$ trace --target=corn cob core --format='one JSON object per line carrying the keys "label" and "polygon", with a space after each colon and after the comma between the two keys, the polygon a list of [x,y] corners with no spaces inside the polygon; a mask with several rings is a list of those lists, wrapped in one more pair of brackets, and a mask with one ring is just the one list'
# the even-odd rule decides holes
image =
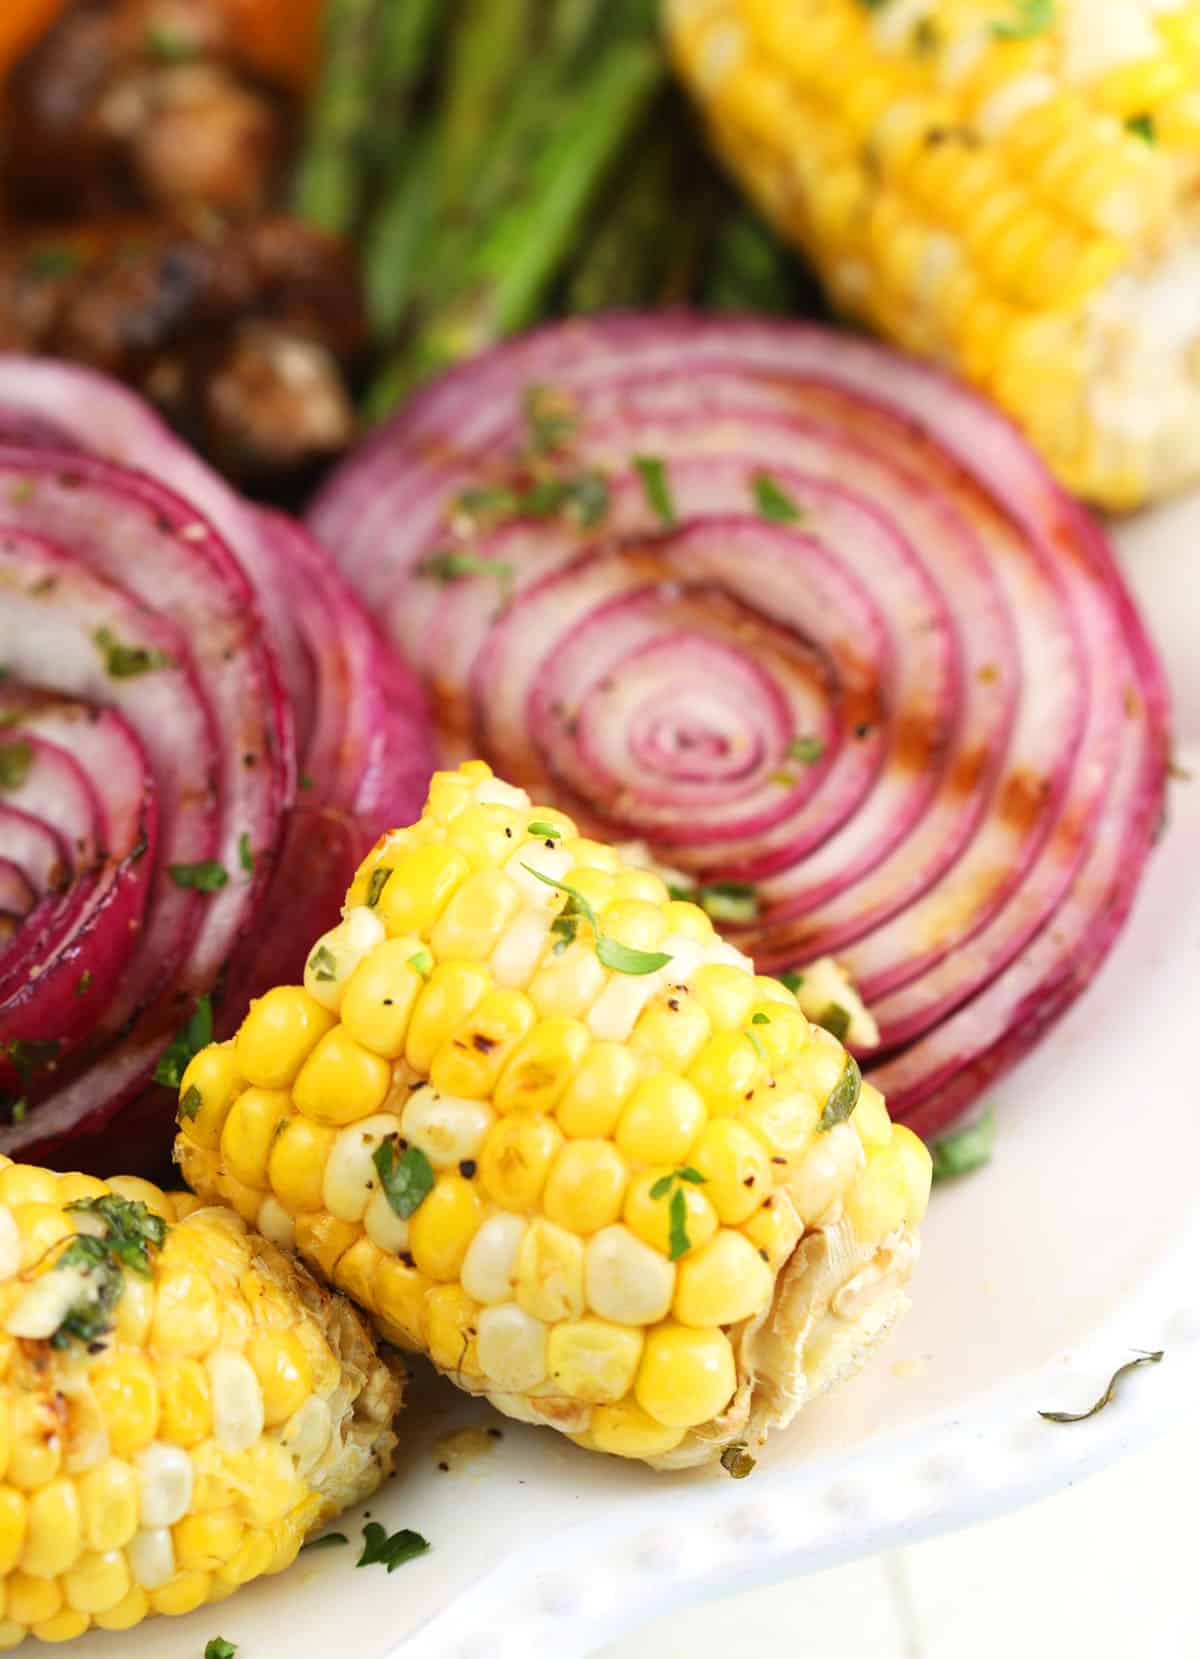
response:
{"label": "corn cob core", "polygon": [[1200,477],[1200,222],[1195,189],[1200,173],[1200,5],[1190,0],[1059,0],[1052,6],[1002,0],[667,0],[666,21],[674,60],[704,110],[716,147],[781,232],[807,250],[837,305],[910,349],[954,366],[1021,422],[1068,487],[1109,507],[1125,508]]}
{"label": "corn cob core", "polygon": [[717,937],[703,909],[671,898],[661,877],[578,835],[572,821],[472,763],[435,776],[421,822],[383,837],[355,876],[341,921],[310,953],[304,987],[279,986],[254,1003],[235,1039],[200,1052],[182,1079],[178,1162],[197,1191],[224,1198],[268,1236],[297,1249],[371,1313],[388,1340],[426,1354],[458,1384],[520,1419],[553,1424],[586,1446],[669,1465],[700,1461],[782,1419],[851,1364],[899,1307],[929,1189],[930,1160],[919,1140],[890,1119],[837,1040],[807,1022],[791,992]]}
{"label": "corn cob core", "polygon": [[[59,1174],[0,1159],[0,1650],[14,1648],[28,1633],[47,1641],[65,1640],[90,1628],[125,1630],[152,1613],[180,1614],[229,1595],[239,1584],[289,1565],[310,1529],[375,1488],[390,1466],[400,1385],[382,1363],[358,1314],[226,1209],[205,1208],[190,1194],[168,1195],[142,1180]],[[146,1209],[127,1213],[168,1223],[161,1245],[148,1245],[140,1272],[116,1259],[105,1267],[115,1299],[110,1311],[96,1302],[96,1267],[71,1264],[72,1244],[104,1233],[104,1223],[89,1205],[108,1196]]]}

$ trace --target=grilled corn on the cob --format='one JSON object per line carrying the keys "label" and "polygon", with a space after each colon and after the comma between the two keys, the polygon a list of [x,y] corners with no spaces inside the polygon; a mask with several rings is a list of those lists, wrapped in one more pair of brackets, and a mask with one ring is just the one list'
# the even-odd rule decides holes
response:
{"label": "grilled corn on the cob", "polygon": [[704,109],[717,148],[780,229],[808,252],[838,306],[909,348],[952,364],[1014,414],[1070,488],[1109,507],[1126,508],[1200,477],[1200,5],[1191,0],[701,0],[665,0],[673,58]]}
{"label": "grilled corn on the cob", "polygon": [[472,763],[436,776],[420,823],[383,837],[356,875],[341,922],[310,953],[305,986],[279,986],[254,1003],[235,1039],[200,1052],[184,1074],[177,1157],[189,1182],[304,1256],[373,1314],[388,1339],[426,1354],[461,1386],[523,1420],[552,1424],[586,1446],[673,1467],[709,1459],[734,1442],[753,1441],[851,1368],[902,1307],[931,1176],[925,1147],[897,1125],[834,1037],[809,1025],[791,993],[717,938],[703,910],[671,898],[658,875],[623,864],[613,849],[578,836],[572,822]]}
{"label": "grilled corn on the cob", "polygon": [[239,1584],[290,1564],[310,1529],[374,1489],[389,1470],[400,1385],[379,1357],[358,1314],[226,1209],[204,1208],[192,1195],[167,1195],[142,1180],[63,1174],[0,1160],[0,1650],[15,1647],[27,1634],[57,1642],[96,1627],[122,1631],[152,1613],[180,1614],[229,1595]]}

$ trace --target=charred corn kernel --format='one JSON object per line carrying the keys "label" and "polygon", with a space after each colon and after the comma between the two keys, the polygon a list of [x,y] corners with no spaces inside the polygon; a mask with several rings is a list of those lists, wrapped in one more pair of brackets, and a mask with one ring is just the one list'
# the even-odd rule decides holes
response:
{"label": "charred corn kernel", "polygon": [[672,1313],[678,1322],[689,1327],[706,1328],[731,1325],[760,1313],[770,1300],[775,1274],[762,1259],[754,1245],[741,1232],[723,1227],[707,1244],[684,1255],[680,1260]]}
{"label": "charred corn kernel", "polygon": [[268,1159],[274,1138],[289,1112],[290,1096],[286,1090],[269,1090],[252,1086],[238,1095],[227,1115],[220,1137],[220,1149],[227,1171],[245,1185],[261,1187],[265,1184]]}
{"label": "charred corn kernel", "polygon": [[682,1193],[684,1209],[684,1230],[689,1246],[693,1248],[707,1241],[717,1229],[718,1217],[702,1186],[688,1181],[675,1180],[666,1192],[658,1190],[663,1180],[675,1174],[671,1166],[660,1166],[637,1175],[631,1180],[624,1212],[624,1220],[629,1229],[646,1244],[666,1255],[671,1252],[672,1204],[676,1193]]}
{"label": "charred corn kernel", "polygon": [[306,961],[303,985],[307,993],[330,1012],[338,1014],[342,1006],[348,982],[363,960],[386,939],[386,930],[383,922],[373,909],[365,905],[347,906],[342,922],[319,938]]}
{"label": "charred corn kernel", "polygon": [[576,1020],[562,1017],[550,1017],[535,1024],[513,1050],[495,1086],[493,1101],[497,1110],[503,1112],[526,1110],[548,1113],[554,1110],[565,1090],[577,1074],[593,1040],[585,1025]]}
{"label": "charred corn kernel", "polygon": [[432,1190],[410,1219],[409,1232],[409,1248],[416,1266],[431,1278],[440,1282],[457,1281],[468,1248],[483,1219],[483,1204],[474,1184],[469,1180],[457,1175],[442,1175],[436,1182]]}
{"label": "charred corn kernel", "polygon": [[392,1071],[388,1063],[359,1044],[341,1026],[335,1026],[322,1037],[304,1064],[295,1082],[292,1100],[299,1111],[321,1123],[343,1125],[371,1115],[381,1107],[391,1087]]}
{"label": "charred corn kernel", "polygon": [[[632,864],[475,765],[437,778],[420,824],[382,837],[355,877],[348,904],[379,912],[389,928],[330,995],[340,1017],[315,1042],[283,1098],[269,1141],[235,1102],[265,1087],[241,1073],[214,1147],[181,1133],[176,1152],[203,1197],[225,1199],[256,1230],[294,1249],[372,1315],[386,1340],[426,1355],[451,1379],[522,1421],[553,1426],[582,1445],[678,1467],[715,1458],[729,1440],[752,1439],[796,1396],[797,1374],[818,1394],[890,1318],[916,1248],[913,1229],[925,1202],[928,1170],[868,1085],[859,1094],[860,1119],[820,1129],[828,1093],[851,1074],[840,1042],[810,1025],[795,996],[714,932],[704,911],[668,896],[665,874]],[[225,1296],[212,1346],[193,1356],[185,1338],[159,1373],[161,1401],[152,1447],[165,1440],[196,1466],[191,1506],[164,1528],[152,1506],[125,1549],[148,1596],[198,1572],[222,1595],[270,1554],[269,1571],[290,1561],[320,1500],[291,1493],[280,1457],[291,1458],[302,1482],[327,1465],[337,1443],[331,1400],[342,1381],[336,1358],[272,1296]],[[234,1515],[269,1541],[223,1563],[189,1544],[178,1563],[172,1529],[191,1516]],[[167,1241],[159,1280],[189,1274],[222,1290],[209,1259]],[[604,938],[668,958],[649,975],[606,967],[599,954]],[[220,1260],[245,1249],[246,1227],[225,1210],[208,1212]],[[885,1243],[860,1231],[876,1221],[884,1196],[902,1218]],[[564,885],[596,909],[596,928],[569,903]],[[830,147],[829,160],[845,171],[855,147]],[[866,1182],[864,1149],[887,1158]]]}
{"label": "charred corn kernel", "polygon": [[543,1207],[548,1218],[567,1229],[586,1236],[617,1221],[621,1214],[628,1174],[622,1155],[611,1143],[601,1140],[574,1140],[566,1143],[559,1151],[549,1174],[543,1196]]}
{"label": "charred corn kernel", "polygon": [[705,1104],[700,1094],[692,1084],[671,1072],[662,1071],[650,1074],[637,1084],[617,1123],[615,1134],[616,1146],[634,1164],[678,1164],[685,1161],[706,1121]]}
{"label": "charred corn kernel", "polygon": [[490,1132],[481,1151],[479,1172],[484,1190],[492,1201],[504,1209],[530,1212],[538,1205],[554,1159],[563,1141],[562,1132],[554,1121],[540,1114],[516,1113],[501,1118]]}
{"label": "charred corn kernel", "polygon": [[444,845],[426,845],[401,853],[380,892],[376,909],[391,935],[415,935],[426,938],[456,890],[470,874],[470,862],[457,849]]}
{"label": "charred corn kernel", "polygon": [[643,1348],[643,1336],[640,1330],[594,1318],[560,1322],[551,1329],[547,1344],[547,1373],[552,1384],[573,1398],[595,1404],[613,1403],[625,1397],[634,1381]]}
{"label": "charred corn kernel", "polygon": [[771,1166],[768,1155],[752,1132],[733,1118],[715,1118],[706,1126],[692,1150],[691,1165],[705,1177],[704,1194],[725,1226],[739,1225],[750,1218],[772,1190]]}
{"label": "charred corn kernel", "polygon": [[271,1188],[286,1210],[293,1216],[318,1210],[322,1203],[324,1169],[337,1134],[333,1127],[317,1124],[302,1116],[292,1116],[282,1125],[271,1146],[267,1171]]}
{"label": "charred corn kernel", "polygon": [[[228,1042],[210,1046],[193,1057],[184,1072],[181,1084],[180,1128],[185,1136],[199,1145],[214,1149],[218,1145],[225,1120],[244,1082],[238,1063],[234,1043]],[[60,1202],[69,1202],[72,1198],[93,1195],[73,1191],[69,1199],[60,1193]]]}
{"label": "charred corn kernel", "polygon": [[736,1385],[736,1367],[730,1341],[721,1330],[694,1330],[667,1322],[648,1331],[635,1387],[637,1402],[653,1419],[668,1427],[689,1428],[717,1416],[727,1406]]}
{"label": "charred corn kernel", "polygon": [[24,1546],[26,1530],[26,1497],[12,1486],[2,1486],[0,1490],[0,1573],[8,1574],[20,1559]]}
{"label": "charred corn kernel", "polygon": [[22,1570],[31,1576],[50,1579],[57,1577],[73,1564],[82,1549],[83,1528],[78,1491],[71,1480],[61,1478],[45,1485],[29,1495],[26,1507],[26,1533],[20,1564]]}
{"label": "charred corn kernel", "polygon": [[424,977],[412,963],[415,956],[419,961],[420,941],[415,938],[387,940],[376,946],[358,965],[346,984],[340,1007],[342,1024],[351,1036],[364,1047],[387,1060],[395,1060],[403,1055],[412,1012],[425,983]]}
{"label": "charred corn kernel", "polygon": [[428,1076],[434,1056],[481,1001],[491,986],[491,977],[486,969],[476,964],[450,962],[434,966],[427,983],[418,998],[410,1023],[405,1054],[408,1065],[423,1076]]}
{"label": "charred corn kernel", "polygon": [[9,1455],[7,1478],[12,1485],[25,1491],[37,1489],[57,1476],[62,1460],[62,1422],[52,1400],[35,1393],[20,1393],[9,1398]]}
{"label": "charred corn kernel", "polygon": [[333,1024],[333,1015],[318,1003],[302,987],[280,986],[254,1000],[234,1042],[235,1057],[239,1069],[249,1084],[266,1089],[285,1089],[292,1084],[312,1050]]}
{"label": "charred corn kernel", "polygon": [[603,1138],[612,1135],[625,1102],[633,1090],[641,1071],[637,1057],[623,1044],[602,1042],[594,1044],[581,1062],[558,1105],[556,1119],[563,1132],[572,1138]]}

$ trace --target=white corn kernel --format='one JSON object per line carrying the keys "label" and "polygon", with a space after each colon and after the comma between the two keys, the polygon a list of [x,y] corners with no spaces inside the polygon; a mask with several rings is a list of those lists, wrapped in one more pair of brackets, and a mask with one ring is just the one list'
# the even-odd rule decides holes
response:
{"label": "white corn kernel", "polygon": [[260,1207],[257,1218],[257,1230],[271,1242],[284,1249],[292,1248],[295,1241],[295,1228],[293,1219],[273,1195],[268,1195]]}
{"label": "white corn kernel", "polygon": [[367,1236],[376,1247],[388,1254],[398,1255],[408,1250],[409,1238],[409,1222],[394,1210],[383,1188],[379,1186],[372,1195],[363,1218],[363,1224]]}
{"label": "white corn kernel", "polygon": [[97,1306],[99,1299],[99,1279],[92,1269],[81,1264],[60,1266],[41,1275],[22,1293],[6,1319],[4,1328],[9,1335],[26,1340],[46,1340],[55,1334],[71,1310]]}
{"label": "white corn kernel", "polygon": [[526,1313],[514,1303],[484,1308],[477,1321],[477,1350],[481,1369],[501,1390],[528,1391],[541,1382],[545,1374],[547,1328],[543,1322]]}
{"label": "white corn kernel", "polygon": [[809,1228],[818,1222],[847,1189],[853,1176],[865,1165],[865,1156],[860,1140],[851,1123],[842,1123],[825,1132],[818,1132],[799,1166],[788,1179],[787,1190],[804,1225]]}
{"label": "white corn kernel", "polygon": [[401,1117],[401,1132],[404,1138],[424,1152],[435,1169],[455,1168],[460,1162],[477,1158],[487,1134],[495,1120],[494,1110],[483,1102],[442,1094],[427,1086],[415,1091],[408,1099]]}
{"label": "white corn kernel", "polygon": [[473,797],[476,804],[483,805],[497,805],[514,809],[522,809],[530,807],[530,798],[525,790],[508,784],[496,777],[491,777],[478,784],[473,791]]}
{"label": "white corn kernel", "polygon": [[545,907],[536,908],[530,905],[520,911],[501,936],[493,950],[488,965],[495,983],[507,988],[524,989],[532,978],[545,950],[551,923],[551,910]]}
{"label": "white corn kernel", "polygon": [[341,922],[321,936],[307,957],[304,975],[304,988],[314,999],[332,1012],[339,1011],[348,980],[367,955],[387,937],[386,926],[375,910],[364,904],[349,909]]}
{"label": "white corn kernel", "polygon": [[280,1445],[293,1456],[297,1472],[302,1477],[307,1475],[321,1458],[329,1444],[333,1423],[329,1405],[316,1394],[308,1398],[287,1421],[280,1434]]}
{"label": "white corn kernel", "polygon": [[167,1583],[175,1575],[175,1557],[172,1535],[167,1527],[158,1527],[137,1532],[126,1548],[127,1558],[135,1580],[144,1590],[154,1590]]}
{"label": "white corn kernel", "polygon": [[185,1516],[191,1504],[194,1482],[194,1471],[190,1457],[182,1448],[162,1442],[154,1442],[139,1453],[135,1460],[140,1482],[140,1521],[143,1529],[167,1527]]}
{"label": "white corn kernel", "polygon": [[585,1293],[588,1306],[593,1312],[615,1323],[633,1325],[652,1324],[666,1317],[674,1294],[676,1273],[674,1265],[661,1254],[640,1240],[623,1225],[617,1224],[600,1229],[588,1242],[585,1257]]}
{"label": "white corn kernel", "polygon": [[375,1152],[383,1140],[400,1132],[400,1119],[393,1114],[380,1113],[355,1122],[343,1130],[334,1141],[327,1160],[323,1180],[323,1196],[325,1207],[333,1216],[348,1222],[362,1220],[378,1181],[378,1173],[373,1161]]}
{"label": "white corn kernel", "polygon": [[486,1220],[472,1239],[461,1268],[462,1288],[475,1300],[486,1305],[507,1301],[513,1294],[516,1257],[527,1226],[525,1219],[515,1214],[500,1212]]}
{"label": "white corn kernel", "polygon": [[244,1450],[255,1443],[264,1431],[264,1407],[260,1385],[252,1366],[243,1355],[224,1349],[219,1349],[209,1355],[207,1362],[212,1403],[214,1437],[224,1449],[232,1451]]}
{"label": "white corn kernel", "polygon": [[[505,864],[504,871],[520,888],[525,902],[537,910],[553,913],[561,907],[563,897],[562,890],[548,883],[565,880],[572,863],[571,856],[558,841],[549,846],[543,841],[533,841],[522,846]],[[538,875],[546,877],[546,881],[538,880]]]}
{"label": "white corn kernel", "polygon": [[586,1024],[594,1037],[603,1041],[624,1042],[628,1039],[644,1007],[667,983],[667,970],[660,970],[643,976],[613,973],[585,1016]]}

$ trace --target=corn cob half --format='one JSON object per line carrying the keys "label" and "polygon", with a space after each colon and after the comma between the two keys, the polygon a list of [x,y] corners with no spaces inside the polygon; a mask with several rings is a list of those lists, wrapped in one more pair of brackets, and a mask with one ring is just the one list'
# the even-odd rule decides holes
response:
{"label": "corn cob half", "polygon": [[279,986],[254,1003],[235,1039],[197,1054],[183,1078],[176,1158],[196,1191],[226,1200],[270,1237],[291,1245],[370,1312],[389,1341],[426,1353],[455,1382],[521,1420],[551,1424],[586,1446],[671,1467],[705,1461],[764,1433],[855,1366],[901,1308],[929,1190],[930,1158],[914,1134],[890,1123],[884,1103],[834,1037],[808,1024],[792,993],[718,938],[702,908],[672,899],[661,877],[578,835],[572,822],[472,763],[435,776],[422,820],[381,840],[358,872],[340,923],[312,949],[304,986]]}
{"label": "corn cob half", "polygon": [[28,1634],[58,1642],[95,1627],[123,1631],[152,1613],[181,1614],[230,1595],[240,1584],[289,1565],[312,1528],[373,1490],[390,1468],[400,1384],[381,1360],[359,1315],[227,1209],[207,1208],[189,1194],[167,1195],[142,1180],[63,1174],[0,1160],[0,1650],[12,1649]]}
{"label": "corn cob half", "polygon": [[667,29],[675,61],[705,113],[716,147],[776,225],[811,256],[837,306],[908,348],[954,366],[1022,423],[1068,487],[1111,508],[1124,509],[1200,478],[1200,13],[1193,0],[741,0],[666,0]]}

